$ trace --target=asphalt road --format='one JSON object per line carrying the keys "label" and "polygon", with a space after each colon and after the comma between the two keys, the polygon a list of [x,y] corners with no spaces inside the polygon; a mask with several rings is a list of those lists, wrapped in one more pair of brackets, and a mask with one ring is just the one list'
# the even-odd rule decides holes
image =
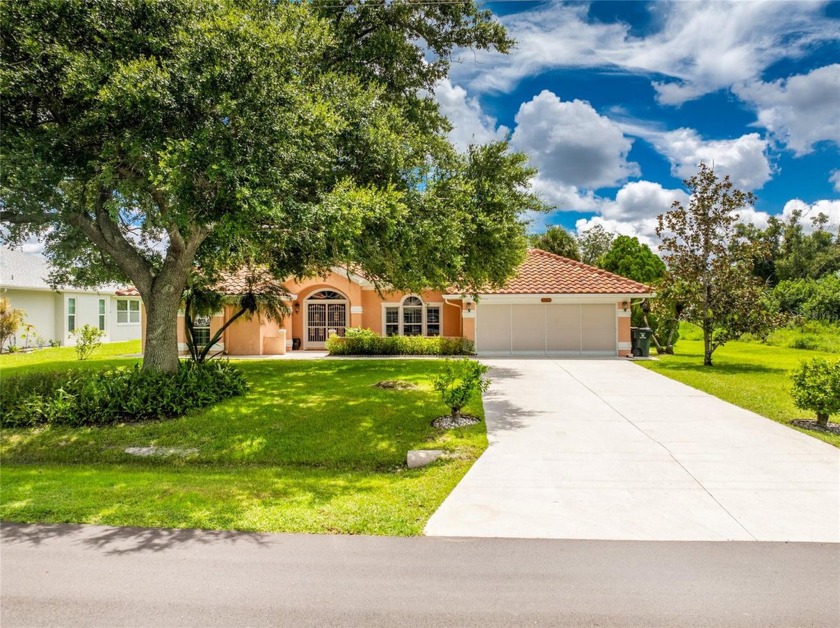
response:
{"label": "asphalt road", "polygon": [[4,628],[27,626],[519,626],[531,625],[626,626],[840,626],[840,545],[808,543],[593,541],[444,538],[392,538],[255,534],[174,530],[2,524],[0,622]]}

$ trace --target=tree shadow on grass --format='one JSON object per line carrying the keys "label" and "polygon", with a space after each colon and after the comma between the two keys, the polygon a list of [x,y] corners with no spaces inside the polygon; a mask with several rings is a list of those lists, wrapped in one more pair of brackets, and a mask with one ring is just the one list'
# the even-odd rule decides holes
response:
{"label": "tree shadow on grass", "polygon": [[700,374],[721,375],[727,375],[770,374],[785,374],[789,369],[781,366],[777,367],[755,364],[747,364],[743,363],[739,364],[726,363],[722,364],[718,363],[710,367],[702,365],[702,357],[698,363],[688,362],[683,361],[677,362],[670,362],[654,370],[662,372],[692,372]]}

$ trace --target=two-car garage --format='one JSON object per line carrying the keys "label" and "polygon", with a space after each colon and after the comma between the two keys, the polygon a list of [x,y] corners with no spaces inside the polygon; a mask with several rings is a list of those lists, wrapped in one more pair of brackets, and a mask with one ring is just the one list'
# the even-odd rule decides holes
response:
{"label": "two-car garage", "polygon": [[632,303],[653,296],[648,286],[592,266],[537,249],[530,249],[514,277],[501,287],[479,291],[474,310],[465,296],[462,310],[464,336],[474,339],[477,353],[481,355],[618,356],[631,354],[630,308]]}
{"label": "two-car garage", "polygon": [[478,353],[484,355],[616,355],[618,343],[616,303],[575,303],[534,302],[528,303],[479,303],[476,312],[476,348]]}

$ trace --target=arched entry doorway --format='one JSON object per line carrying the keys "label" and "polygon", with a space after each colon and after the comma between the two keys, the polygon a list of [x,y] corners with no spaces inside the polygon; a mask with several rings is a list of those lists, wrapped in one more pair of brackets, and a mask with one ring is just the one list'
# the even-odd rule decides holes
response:
{"label": "arched entry doorway", "polygon": [[304,318],[304,349],[323,349],[330,332],[333,329],[340,336],[344,336],[348,320],[349,300],[342,294],[333,290],[321,290],[314,293],[305,299]]}

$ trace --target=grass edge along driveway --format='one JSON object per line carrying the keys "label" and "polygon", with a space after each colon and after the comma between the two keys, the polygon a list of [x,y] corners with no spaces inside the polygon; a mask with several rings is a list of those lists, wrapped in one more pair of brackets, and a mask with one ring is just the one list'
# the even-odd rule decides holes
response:
{"label": "grass edge along driveway", "polygon": [[705,392],[840,448],[840,436],[814,430],[805,430],[790,424],[791,420],[816,418],[810,411],[798,409],[792,401],[790,373],[804,360],[819,357],[836,360],[838,354],[765,345],[757,343],[732,341],[715,351],[713,357],[715,367],[702,366],[703,341],[680,339],[675,348],[676,355],[658,355],[656,360],[635,362],[640,366]]}
{"label": "grass edge along driveway", "polygon": [[[255,531],[401,535],[421,535],[425,523],[487,446],[485,423],[449,431],[436,431],[428,423],[447,411],[431,387],[431,378],[442,366],[442,360],[385,360],[239,361],[251,387],[248,394],[174,420],[98,428],[50,428],[4,430],[0,441],[1,471],[0,518],[12,521]],[[447,458],[423,469],[409,470],[403,467],[407,450],[436,447],[447,451]],[[197,450],[185,455],[137,459],[123,452],[127,446],[151,446]],[[418,385],[418,390],[382,390],[372,385],[384,379],[403,379]],[[35,367],[23,364],[7,365],[0,361],[4,376]],[[483,416],[481,400],[475,398],[466,412]],[[37,368],[51,368],[49,361]]]}

